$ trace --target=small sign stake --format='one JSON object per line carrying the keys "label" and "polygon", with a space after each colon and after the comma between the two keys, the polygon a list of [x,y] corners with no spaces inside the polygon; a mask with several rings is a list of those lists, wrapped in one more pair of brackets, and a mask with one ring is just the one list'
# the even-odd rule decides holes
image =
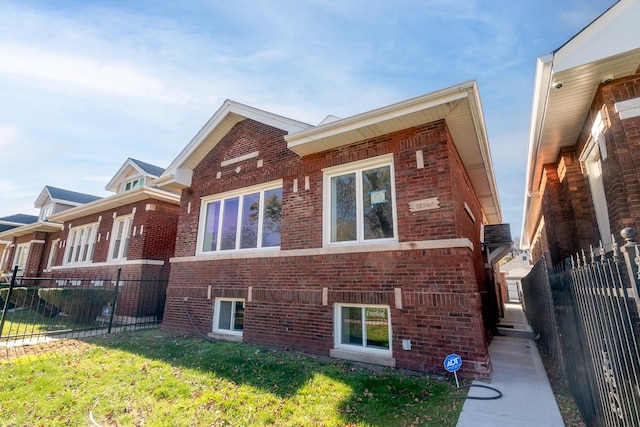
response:
{"label": "small sign stake", "polygon": [[444,368],[449,372],[454,373],[455,378],[457,387],[459,388],[459,382],[457,376],[457,370],[461,369],[462,363],[462,358],[456,354],[449,354],[444,360]]}

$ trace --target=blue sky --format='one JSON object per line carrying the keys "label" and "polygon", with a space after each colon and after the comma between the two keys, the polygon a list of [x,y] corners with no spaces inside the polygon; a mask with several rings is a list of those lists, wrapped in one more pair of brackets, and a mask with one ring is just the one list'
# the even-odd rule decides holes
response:
{"label": "blue sky", "polygon": [[344,118],[470,80],[478,80],[504,221],[511,224],[514,237],[520,235],[525,177],[527,140],[536,58],[555,50],[613,4],[614,0],[515,1],[511,0],[435,0],[359,1],[302,0],[166,1],[52,1],[19,0],[0,3],[0,217],[16,213],[38,214],[32,206],[45,184],[106,197],[105,186],[129,156],[166,168],[226,98],[316,125],[330,114]]}

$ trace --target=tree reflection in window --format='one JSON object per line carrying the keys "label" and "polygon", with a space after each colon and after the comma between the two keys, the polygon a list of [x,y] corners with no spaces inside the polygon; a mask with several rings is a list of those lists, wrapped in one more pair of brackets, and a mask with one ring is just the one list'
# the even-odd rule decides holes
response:
{"label": "tree reflection in window", "polygon": [[[387,165],[375,168],[360,170],[350,173],[331,177],[330,225],[331,229],[330,242],[336,242],[357,241],[390,238],[395,236],[393,212],[393,202],[391,168]],[[356,197],[359,192],[362,197]]]}

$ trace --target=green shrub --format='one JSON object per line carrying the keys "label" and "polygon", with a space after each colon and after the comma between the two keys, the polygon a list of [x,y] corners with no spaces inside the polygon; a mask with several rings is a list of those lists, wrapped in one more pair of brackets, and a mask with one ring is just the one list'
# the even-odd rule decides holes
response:
{"label": "green shrub", "polygon": [[[28,309],[37,309],[39,304],[40,299],[37,294],[37,288],[18,287],[14,287],[12,290],[10,301],[14,306],[18,307],[22,307]],[[9,288],[0,289],[0,297],[6,302],[9,291]]]}
{"label": "green shrub", "polygon": [[113,300],[115,290],[99,288],[43,288],[38,291],[39,297],[62,312],[69,316],[70,319],[77,323],[85,323],[89,324],[95,320],[101,313],[103,307]]}

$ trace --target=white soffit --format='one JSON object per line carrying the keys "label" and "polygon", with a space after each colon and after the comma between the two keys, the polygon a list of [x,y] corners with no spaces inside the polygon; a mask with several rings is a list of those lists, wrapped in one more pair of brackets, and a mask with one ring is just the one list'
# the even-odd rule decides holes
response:
{"label": "white soffit", "polygon": [[538,59],[530,125],[527,178],[522,235],[524,239],[534,234],[540,211],[538,193],[542,177],[543,165],[556,162],[561,147],[576,145],[599,85],[611,78],[616,79],[636,73],[640,66],[640,32],[636,28],[640,20],[640,0],[621,0],[603,14],[554,53]]}
{"label": "white soffit", "polygon": [[180,195],[162,190],[143,186],[138,188],[120,193],[66,210],[49,216],[48,219],[53,221],[60,222],[70,221],[70,220],[111,210],[130,204],[149,199],[156,199],[178,205],[180,202]]}

